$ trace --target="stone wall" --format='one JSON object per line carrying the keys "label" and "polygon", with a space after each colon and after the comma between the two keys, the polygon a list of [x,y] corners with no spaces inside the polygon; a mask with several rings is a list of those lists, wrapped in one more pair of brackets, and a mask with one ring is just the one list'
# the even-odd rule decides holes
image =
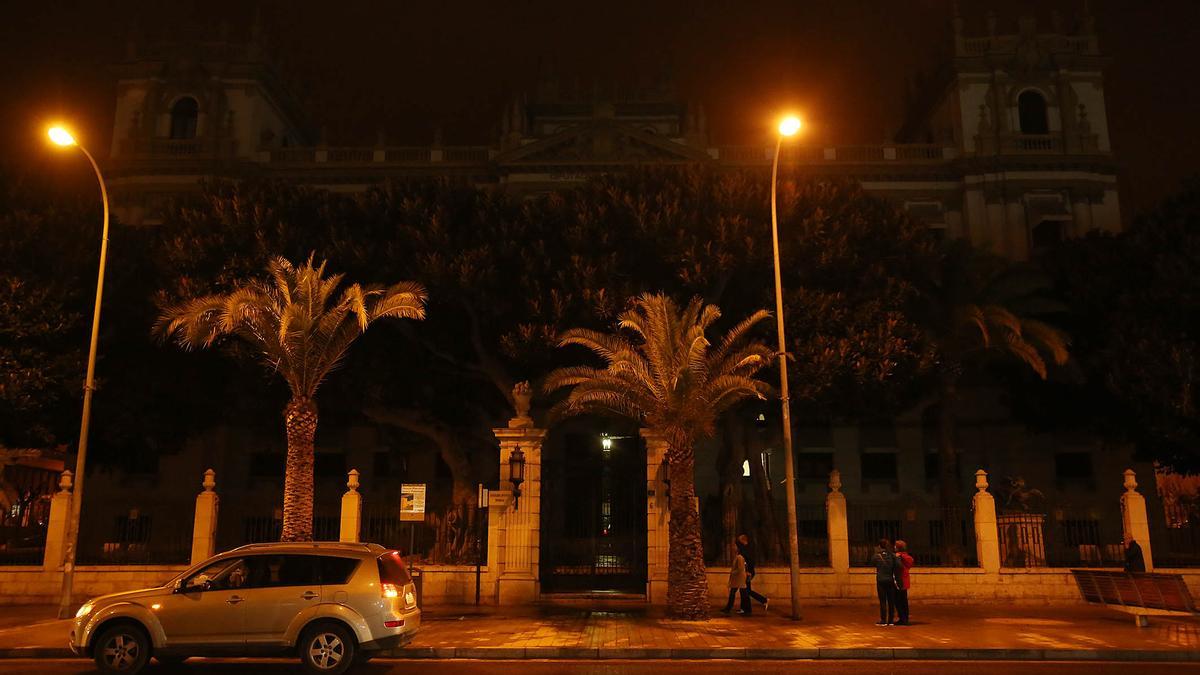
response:
{"label": "stone wall", "polygon": [[[990,574],[979,568],[947,568],[913,568],[910,597],[915,601],[954,604],[964,604],[992,600],[1022,604],[1073,604],[1082,602],[1069,568],[1002,569],[998,574]],[[876,595],[873,569],[853,568],[848,575],[838,575],[831,569],[809,568],[801,570],[801,597],[806,600],[847,599],[873,600]],[[752,588],[785,606],[791,594],[788,568],[759,568]],[[727,596],[728,567],[714,567],[707,570],[711,598],[723,602]],[[1155,573],[1182,574],[1194,597],[1200,597],[1200,569],[1160,569]]]}
{"label": "stone wall", "polygon": [[[73,587],[75,598],[81,602],[85,599],[116,592],[159,586],[184,570],[187,566],[149,565],[131,566],[80,566],[76,568]],[[62,573],[57,571],[46,571],[40,566],[13,566],[0,568],[0,604],[57,604],[62,586]]]}

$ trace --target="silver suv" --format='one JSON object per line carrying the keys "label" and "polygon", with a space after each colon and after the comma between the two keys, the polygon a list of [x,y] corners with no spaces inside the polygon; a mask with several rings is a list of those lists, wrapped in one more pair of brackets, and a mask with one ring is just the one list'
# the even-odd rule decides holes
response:
{"label": "silver suv", "polygon": [[383,649],[396,648],[410,641],[419,627],[421,613],[417,605],[414,586],[399,553],[375,544],[337,543],[271,543],[244,546],[216,556],[185,571],[161,587],[107,595],[88,601],[78,610],[70,635],[70,647],[76,654],[92,656],[101,672],[133,674],[144,668],[151,656],[163,663],[178,663],[191,656],[242,656],[298,654],[307,672],[336,675]]}

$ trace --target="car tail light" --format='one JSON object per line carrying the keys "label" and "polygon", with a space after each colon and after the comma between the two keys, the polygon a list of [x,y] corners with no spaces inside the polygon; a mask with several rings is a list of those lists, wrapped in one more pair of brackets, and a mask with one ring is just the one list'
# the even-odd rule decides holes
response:
{"label": "car tail light", "polygon": [[382,597],[389,599],[394,599],[400,596],[399,588],[394,584],[385,582],[381,584]]}

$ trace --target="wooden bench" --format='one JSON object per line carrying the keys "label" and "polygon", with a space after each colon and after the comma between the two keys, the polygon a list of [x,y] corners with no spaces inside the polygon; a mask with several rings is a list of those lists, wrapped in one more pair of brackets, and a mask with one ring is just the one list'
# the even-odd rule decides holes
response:
{"label": "wooden bench", "polygon": [[1170,616],[1195,615],[1197,611],[1192,597],[1181,574],[1134,573],[1119,571],[1081,570],[1072,569],[1072,574],[1084,600],[1090,603],[1102,605],[1132,614],[1138,627],[1147,627],[1149,615],[1165,615]]}

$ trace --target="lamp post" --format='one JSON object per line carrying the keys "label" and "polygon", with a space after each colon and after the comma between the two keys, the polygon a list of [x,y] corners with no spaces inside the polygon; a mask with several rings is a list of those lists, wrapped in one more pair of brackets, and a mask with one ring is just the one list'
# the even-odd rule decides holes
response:
{"label": "lamp post", "polygon": [[75,472],[75,479],[63,566],[64,572],[58,614],[59,618],[69,618],[73,584],[73,575],[77,553],[88,441],[101,309],[108,243],[109,221],[109,206],[106,186],[101,170],[93,157],[86,148],[79,144],[70,132],[63,127],[55,126],[48,129],[48,136],[53,143],[65,147],[77,147],[89,161],[96,175],[99,184],[103,210],[103,221],[98,274],[88,359],[84,388],[82,413]]}
{"label": "lamp post", "polygon": [[798,117],[790,116],[780,121],[772,166],[770,199],[774,269],[774,274],[780,379],[780,390],[787,508],[791,603],[791,618],[800,619],[799,605],[800,601],[798,535],[792,437],[785,334],[778,232],[777,207],[777,178],[780,152],[784,138],[794,136],[801,129],[801,122]]}

